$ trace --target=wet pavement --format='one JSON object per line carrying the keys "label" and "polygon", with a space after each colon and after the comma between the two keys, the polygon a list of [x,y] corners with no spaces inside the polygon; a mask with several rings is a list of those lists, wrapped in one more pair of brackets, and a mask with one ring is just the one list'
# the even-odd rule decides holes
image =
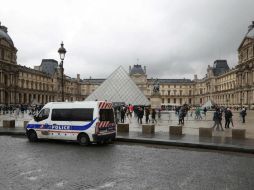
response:
{"label": "wet pavement", "polygon": [[75,143],[50,141],[43,141],[35,143],[31,143],[25,138],[5,136],[0,136],[0,185],[1,189],[17,189],[22,190],[33,189],[37,190],[50,189],[74,189],[81,190],[86,189],[90,190],[127,189],[191,189],[195,190],[202,189],[246,189],[244,190],[253,189],[254,185],[253,177],[254,175],[254,156],[249,154],[226,153],[211,151],[197,151],[194,149],[177,149],[160,146],[154,147],[150,146],[118,144],[102,145],[101,146],[93,145],[86,147],[82,147]]}

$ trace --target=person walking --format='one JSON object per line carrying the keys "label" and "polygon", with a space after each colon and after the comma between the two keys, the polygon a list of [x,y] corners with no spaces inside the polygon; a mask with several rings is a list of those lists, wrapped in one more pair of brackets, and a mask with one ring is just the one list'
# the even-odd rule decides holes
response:
{"label": "person walking", "polygon": [[242,118],[242,123],[245,123],[245,117],[247,114],[246,109],[247,108],[243,107],[240,113],[240,114]]}
{"label": "person walking", "polygon": [[122,106],[120,111],[121,119],[121,123],[124,123],[125,117],[125,108],[126,107]]}
{"label": "person walking", "polygon": [[195,111],[196,117],[195,115],[195,119],[199,119],[202,120],[201,111],[200,107],[197,107]]}
{"label": "person walking", "polygon": [[144,111],[141,106],[139,107],[138,108],[138,112],[137,113],[138,119],[138,123],[141,124],[142,124],[142,119],[144,115]]}
{"label": "person walking", "polygon": [[204,117],[206,118],[207,109],[206,106],[203,110]]}
{"label": "person walking", "polygon": [[[229,125],[232,120],[232,117],[233,115],[230,109],[228,107],[225,111],[225,128],[229,128]],[[233,126],[233,123],[232,124]]]}
{"label": "person walking", "polygon": [[219,130],[217,129],[221,128],[221,131],[225,131],[224,130],[221,123],[222,118],[222,114],[219,108],[218,107],[214,113],[213,119],[214,123],[213,127],[211,128],[214,130],[216,126],[216,130]]}
{"label": "person walking", "polygon": [[152,109],[152,123],[156,122],[157,124],[156,117],[156,113],[155,109]]}
{"label": "person walking", "polygon": [[149,119],[150,111],[148,107],[147,108],[146,106],[145,111],[146,125],[148,122],[150,122]]}
{"label": "person walking", "polygon": [[134,109],[133,105],[129,104],[128,108],[130,116],[130,118],[132,118],[132,114],[134,110]]}
{"label": "person walking", "polygon": [[182,125],[180,124],[184,125],[184,118],[186,114],[186,111],[184,106],[183,105],[180,109],[179,114],[179,124],[177,125]]}

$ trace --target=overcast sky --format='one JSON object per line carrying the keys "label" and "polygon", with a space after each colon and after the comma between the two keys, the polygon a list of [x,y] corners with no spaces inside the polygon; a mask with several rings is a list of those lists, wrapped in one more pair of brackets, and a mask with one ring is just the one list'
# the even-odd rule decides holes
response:
{"label": "overcast sky", "polygon": [[130,65],[138,64],[147,66],[148,77],[167,78],[188,78],[193,79],[193,75],[197,73],[200,78],[205,75],[208,64],[212,65],[215,59],[227,59],[230,67],[236,66],[238,60],[237,55],[237,50],[247,31],[248,27],[254,19],[254,0],[21,0],[0,0],[0,20],[2,24],[8,27],[8,32],[18,50],[18,63],[32,68],[36,65],[40,65],[42,59],[49,58],[59,60],[58,49],[62,40],[67,51],[64,62],[65,74],[75,78],[77,73],[81,74],[81,78],[104,78],[110,75],[118,66],[123,65],[127,72]]}

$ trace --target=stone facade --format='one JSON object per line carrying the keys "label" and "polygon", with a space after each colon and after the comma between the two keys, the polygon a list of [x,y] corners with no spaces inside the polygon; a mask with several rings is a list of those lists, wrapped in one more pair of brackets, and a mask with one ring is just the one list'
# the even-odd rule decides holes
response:
{"label": "stone facade", "polygon": [[[33,69],[23,66],[17,64],[17,50],[7,32],[7,27],[0,25],[0,104],[3,105],[26,104],[44,104],[50,101],[59,101],[61,98],[61,80],[60,68],[57,68],[56,72],[51,73],[45,72],[40,69]],[[65,99],[70,101],[79,100],[83,100],[84,98],[81,94],[81,82],[79,76],[75,79],[71,78],[67,76],[64,76],[64,85]],[[41,68],[39,65],[37,68]],[[55,60],[52,62],[56,62]]]}
{"label": "stone facade", "polygon": [[[219,105],[235,107],[245,106],[251,109],[254,109],[254,22],[253,22],[238,49],[239,63],[233,68],[229,68],[226,60],[216,60],[212,66],[208,65],[207,73],[203,79],[198,79],[195,74],[193,80],[187,79],[158,79],[160,86],[160,94],[162,105],[169,105],[174,106],[181,105],[185,103],[192,105],[201,105],[210,100]],[[41,65],[35,67],[35,69],[28,68],[17,64],[17,50],[7,32],[7,28],[0,25],[0,104],[44,104],[50,101],[61,101],[61,76],[59,67],[56,61],[51,59],[43,60]],[[106,79],[96,79],[90,78],[81,80],[78,73],[77,78],[71,78],[64,75],[65,99],[69,101],[83,100],[95,90]],[[146,67],[137,64],[129,68],[129,75],[149,100],[152,96],[154,79],[148,77],[146,73]]]}
{"label": "stone facade", "polygon": [[253,108],[254,106],[254,21],[253,21],[251,26],[250,24],[249,29],[238,49],[238,59],[239,61],[237,66],[236,67],[237,71],[236,72],[236,100],[238,104]]}

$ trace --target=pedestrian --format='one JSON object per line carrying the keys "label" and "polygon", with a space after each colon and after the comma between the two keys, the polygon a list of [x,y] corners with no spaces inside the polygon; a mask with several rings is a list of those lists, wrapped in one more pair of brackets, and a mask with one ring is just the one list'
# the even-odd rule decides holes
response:
{"label": "pedestrian", "polygon": [[162,118],[161,117],[161,109],[159,107],[158,112],[158,119]]}
{"label": "pedestrian", "polygon": [[145,108],[145,112],[146,124],[149,122],[150,122],[149,117],[150,113],[150,109],[147,107]]}
{"label": "pedestrian", "polygon": [[152,123],[156,122],[157,123],[156,117],[156,113],[155,109],[152,109]]}
{"label": "pedestrian", "polygon": [[121,119],[121,123],[124,123],[125,117],[125,107],[123,105],[120,110]]}
{"label": "pedestrian", "polygon": [[130,124],[131,122],[131,114],[129,108],[127,108],[126,111],[126,115],[129,121]]}
{"label": "pedestrian", "polygon": [[179,123],[177,124],[182,125],[180,124],[184,125],[185,109],[184,106],[182,106],[179,111]]}
{"label": "pedestrian", "polygon": [[247,108],[243,107],[240,113],[240,114],[242,118],[242,123],[245,123],[245,117],[247,114],[246,109]]}
{"label": "pedestrian", "polygon": [[129,104],[128,109],[130,114],[130,118],[132,118],[132,114],[134,109],[133,105]]}
{"label": "pedestrian", "polygon": [[201,111],[200,107],[197,107],[195,111],[196,117],[195,115],[195,119],[199,119],[202,120]]}
{"label": "pedestrian", "polygon": [[214,124],[212,128],[214,131],[216,125],[216,129],[217,131],[220,127],[222,132],[223,130],[224,132],[221,122],[222,118],[222,114],[219,108],[216,108],[216,112],[215,110],[213,117]]}
{"label": "pedestrian", "polygon": [[138,108],[138,114],[137,112],[138,119],[138,123],[141,124],[142,124],[142,119],[144,115],[144,111],[142,107],[140,105]]}
{"label": "pedestrian", "polygon": [[227,108],[225,111],[225,128],[229,128],[230,121],[231,123],[232,121],[232,126],[233,124],[232,117],[233,115],[230,109],[231,108]]}
{"label": "pedestrian", "polygon": [[206,119],[206,117],[207,107],[206,109],[206,106],[203,110],[203,112]]}

